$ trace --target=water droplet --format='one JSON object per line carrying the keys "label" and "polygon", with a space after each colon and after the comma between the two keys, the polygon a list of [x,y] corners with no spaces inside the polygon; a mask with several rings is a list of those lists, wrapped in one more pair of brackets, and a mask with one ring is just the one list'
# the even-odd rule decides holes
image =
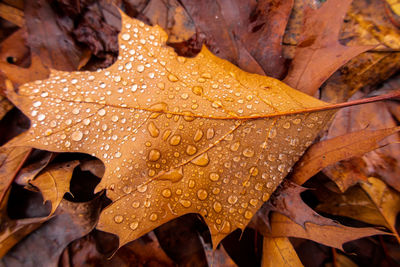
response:
{"label": "water droplet", "polygon": [[183,207],[188,208],[190,207],[192,203],[188,200],[184,200],[182,199],[178,201],[180,202],[180,203]]}
{"label": "water droplet", "polygon": [[211,172],[209,176],[209,178],[211,181],[215,181],[214,182],[219,180],[220,176],[218,173],[212,172]]}
{"label": "water droplet", "polygon": [[171,197],[172,193],[170,189],[164,189],[162,192],[162,196],[166,198],[167,198]]}
{"label": "water droplet", "polygon": [[221,188],[215,187],[217,188],[213,188],[212,193],[215,195],[219,194],[221,190],[219,189]]}
{"label": "water droplet", "polygon": [[278,167],[278,171],[283,172],[285,171],[285,165],[284,164],[280,164]]}
{"label": "water droplet", "polygon": [[155,124],[153,123],[155,122],[150,122],[147,126],[149,132],[152,137],[158,137],[159,135],[159,131]]}
{"label": "water droplet", "polygon": [[255,177],[256,176],[258,175],[259,171],[257,167],[255,166],[254,166],[250,168],[249,173],[250,175]]}
{"label": "water droplet", "polygon": [[231,226],[230,222],[226,221],[222,224],[222,225],[219,231],[223,234],[229,234],[231,230]]}
{"label": "water droplet", "polygon": [[83,124],[87,126],[88,125],[89,125],[91,121],[89,121],[91,120],[87,118],[83,120]]}
{"label": "water droplet", "polygon": [[201,189],[197,191],[197,197],[201,200],[205,200],[207,198],[208,194],[206,190],[202,189]]}
{"label": "water droplet", "polygon": [[43,121],[44,120],[46,116],[43,114],[39,114],[37,118],[38,121]]}
{"label": "water droplet", "polygon": [[140,73],[144,71],[145,67],[142,65],[138,65],[137,67],[137,71]]}
{"label": "water droplet", "polygon": [[250,158],[253,157],[255,152],[254,151],[252,148],[245,148],[243,151],[243,156]]}
{"label": "water droplet", "polygon": [[190,179],[188,183],[188,187],[190,188],[194,188],[195,186],[195,181],[192,179]]}
{"label": "water droplet", "polygon": [[232,195],[228,197],[228,203],[232,204],[232,205],[236,203],[238,199],[238,197],[234,195]]}
{"label": "water droplet", "polygon": [[209,158],[207,153],[204,153],[200,155],[192,160],[191,163],[192,163],[198,166],[207,166],[209,162]]}
{"label": "water droplet", "polygon": [[189,95],[187,93],[183,93],[182,95],[181,93],[181,98],[185,100],[188,99]]}
{"label": "water droplet", "polygon": [[172,74],[169,74],[168,76],[168,80],[170,80],[172,82],[176,82],[180,79],[176,78],[178,77]]}
{"label": "water droplet", "polygon": [[250,199],[249,203],[253,206],[256,207],[256,206],[258,202],[258,200],[256,199]]}
{"label": "water droplet", "polygon": [[177,169],[176,168],[169,170],[171,171],[165,172],[166,171],[161,172],[157,178],[157,179],[162,180],[168,180],[172,182],[177,182],[181,180],[183,176],[183,168],[181,165],[181,167]]}
{"label": "water droplet", "polygon": [[180,144],[181,140],[181,136],[179,135],[175,135],[171,137],[170,142],[171,145],[176,146]]}
{"label": "water droplet", "polygon": [[240,142],[237,142],[233,143],[230,147],[231,151],[232,151],[234,152],[238,150],[240,146]]}
{"label": "water droplet", "polygon": [[273,139],[275,136],[276,138],[277,132],[275,128],[272,128],[269,132],[268,137],[271,139]]}
{"label": "water droplet", "polygon": [[34,108],[35,107],[39,107],[42,103],[39,101],[37,101],[33,103]]}
{"label": "water droplet", "polygon": [[83,133],[80,131],[76,131],[72,133],[71,138],[73,141],[78,141],[82,140],[83,136]]}
{"label": "water droplet", "polygon": [[117,158],[120,158],[122,155],[122,153],[118,151],[119,152],[116,152],[114,156]]}
{"label": "water droplet", "polygon": [[166,141],[172,132],[171,130],[167,129],[163,134],[162,140],[163,139],[165,141]]}
{"label": "water droplet", "polygon": [[199,86],[194,86],[192,89],[192,91],[194,94],[199,96],[202,95],[203,91],[203,88]]}
{"label": "water droplet", "polygon": [[207,131],[206,136],[207,139],[212,139],[214,137],[215,133],[214,129],[213,128],[209,128]]}
{"label": "water droplet", "polygon": [[113,115],[115,116],[112,116],[111,120],[114,122],[116,122],[120,119],[119,118],[117,115]]}
{"label": "water droplet", "polygon": [[101,109],[98,111],[98,115],[100,116],[104,116],[106,114],[106,110],[105,109]]}
{"label": "water droplet", "polygon": [[253,214],[253,213],[247,210],[246,212],[245,210],[244,217],[249,220],[250,219],[252,218]]}
{"label": "water droplet", "polygon": [[297,125],[301,123],[301,119],[297,118],[292,121],[292,122]]}
{"label": "water droplet", "polygon": [[120,215],[116,215],[114,218],[114,221],[119,224],[120,222],[121,224],[124,219],[124,217]]}
{"label": "water droplet", "polygon": [[147,191],[147,186],[148,185],[145,184],[137,186],[137,191],[143,193]]}
{"label": "water droplet", "polygon": [[213,203],[213,207],[214,211],[218,213],[222,211],[222,206],[220,202],[217,201]]}
{"label": "water droplet", "polygon": [[130,35],[128,33],[124,33],[121,37],[123,40],[128,41],[130,39]]}
{"label": "water droplet", "polygon": [[270,196],[268,193],[264,193],[262,197],[262,201],[264,201],[264,202],[268,201],[268,200]]}
{"label": "water droplet", "polygon": [[158,215],[156,213],[152,213],[149,217],[150,221],[154,221],[153,222],[157,220],[158,219]]}
{"label": "water droplet", "polygon": [[197,148],[196,147],[192,145],[188,145],[186,149],[186,153],[189,155],[193,155],[197,152]]}
{"label": "water droplet", "polygon": [[162,153],[158,150],[156,149],[154,149],[149,152],[149,156],[148,157],[150,161],[156,161],[160,158],[161,154]]}
{"label": "water droplet", "polygon": [[137,201],[133,201],[135,202],[132,202],[132,207],[134,208],[138,208],[140,205],[141,204]]}
{"label": "water droplet", "polygon": [[285,122],[282,127],[285,129],[289,129],[291,125],[290,124],[289,122]]}
{"label": "water droplet", "polygon": [[127,194],[130,194],[132,191],[132,187],[130,186],[124,186],[123,188],[123,192]]}
{"label": "water droplet", "polygon": [[136,222],[132,222],[129,227],[130,227],[131,230],[136,230],[138,228],[139,224],[139,223],[135,221]]}
{"label": "water droplet", "polygon": [[203,136],[203,131],[199,129],[198,128],[194,136],[194,141],[196,142],[200,141]]}

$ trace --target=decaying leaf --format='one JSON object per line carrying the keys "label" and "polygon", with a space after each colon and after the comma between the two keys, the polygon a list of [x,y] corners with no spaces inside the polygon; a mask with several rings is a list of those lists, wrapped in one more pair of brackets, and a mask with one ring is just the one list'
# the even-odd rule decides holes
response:
{"label": "decaying leaf", "polygon": [[34,180],[30,182],[33,185],[38,188],[41,192],[45,201],[50,201],[52,206],[51,210],[50,215],[53,214],[63,198],[65,193],[69,192],[70,186],[70,182],[74,168],[79,165],[79,161],[74,161],[61,163],[46,167]]}
{"label": "decaying leaf", "polygon": [[318,225],[308,222],[304,228],[298,224],[292,221],[287,217],[278,213],[274,212],[271,219],[271,224],[272,228],[271,233],[264,233],[265,235],[275,237],[296,237],[309,239],[325,245],[343,250],[342,245],[347,242],[361,238],[366,236],[387,234],[389,234],[373,228],[359,228],[349,227],[339,224],[333,225]]}
{"label": "decaying leaf", "polygon": [[0,266],[57,266],[58,261],[61,254],[64,249],[70,242],[87,234],[93,229],[98,217],[100,209],[99,197],[89,202],[81,203],[74,203],[63,200],[60,205],[55,216],[10,250],[10,252],[0,260]]}
{"label": "decaying leaf", "polygon": [[9,193],[9,189],[7,192],[6,199],[0,203],[0,259],[15,245],[19,242],[25,237],[32,232],[42,225],[49,218],[32,218],[13,220],[8,217],[7,208],[7,202]]}
{"label": "decaying leaf", "polygon": [[7,99],[0,95],[0,120],[4,117],[7,112],[13,108],[13,106]]}
{"label": "decaying leaf", "polygon": [[339,34],[344,17],[352,0],[329,0],[316,10],[309,8],[305,11],[305,20],[301,40],[296,49],[295,55],[287,76],[285,77],[284,82],[297,89],[313,96],[323,82],[327,79],[340,67],[352,58],[363,52],[373,48],[373,46],[344,46],[340,44],[338,40]]}
{"label": "decaying leaf", "polygon": [[200,213],[209,226],[214,245],[236,228],[244,228],[254,214],[274,190],[329,118],[332,112],[326,111],[307,113],[307,109],[327,106],[327,104],[297,91],[274,79],[244,72],[226,61],[213,56],[205,47],[197,57],[190,59],[179,57],[165,45],[166,34],[159,26],[150,27],[123,14],[123,26],[119,37],[120,47],[119,60],[110,68],[93,72],[69,72],[52,71],[49,79],[20,86],[19,92],[7,91],[8,98],[32,120],[31,129],[20,137],[11,141],[8,145],[27,145],[51,151],[79,152],[88,153],[101,159],[106,167],[105,175],[95,191],[107,189],[107,196],[114,202],[103,211],[98,224],[99,229],[117,234],[122,245],[141,236],[163,223],[187,213]]}
{"label": "decaying leaf", "polygon": [[[325,167],[326,167],[341,160],[347,159],[352,157],[361,156],[367,152],[371,151],[380,147],[379,141],[399,131],[400,131],[400,127],[387,128],[389,129],[374,130],[366,129],[350,133],[316,143],[310,147],[302,158],[296,165],[293,172],[292,180],[298,184],[302,184]],[[349,187],[342,184],[339,179],[337,184],[342,191],[344,191]]]}
{"label": "decaying leaf", "polygon": [[32,149],[28,147],[13,147],[9,148],[1,147],[0,150],[0,202],[1,204],[13,180],[17,174],[22,165],[29,155]]}
{"label": "decaying leaf", "polygon": [[263,244],[263,252],[262,267],[277,266],[286,266],[288,267],[303,266],[294,249],[288,238],[284,237],[279,238],[269,237],[264,237]]}
{"label": "decaying leaf", "polygon": [[398,234],[395,228],[396,218],[400,208],[400,197],[398,193],[384,184],[381,180],[374,178],[369,178],[367,183],[361,184],[361,187],[357,186],[349,188],[345,193],[341,194],[335,193],[330,191],[321,193],[319,197],[322,203],[317,206],[317,210],[329,213],[330,214],[348,217],[371,224],[384,226],[391,230],[399,240]]}

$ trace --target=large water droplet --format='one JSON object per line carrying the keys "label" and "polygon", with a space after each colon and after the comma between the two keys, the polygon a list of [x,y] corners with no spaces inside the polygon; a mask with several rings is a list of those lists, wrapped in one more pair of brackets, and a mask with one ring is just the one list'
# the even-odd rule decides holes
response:
{"label": "large water droplet", "polygon": [[234,152],[238,150],[240,146],[240,142],[237,142],[233,143],[230,147],[231,151],[232,151]]}
{"label": "large water droplet", "polygon": [[171,145],[176,146],[180,144],[181,140],[181,136],[179,135],[175,135],[171,137],[170,142]]}
{"label": "large water droplet", "polygon": [[162,180],[168,180],[172,182],[177,182],[181,180],[183,176],[183,167],[181,167],[177,169],[171,169],[170,171],[166,172],[164,171],[160,173],[157,177],[157,179]]}
{"label": "large water droplet", "polygon": [[246,212],[245,210],[244,217],[249,220],[250,219],[252,218],[253,214],[252,212],[247,210]]}
{"label": "large water droplet", "polygon": [[203,189],[199,189],[197,192],[197,196],[200,200],[204,200],[206,199],[208,195],[207,191]]}
{"label": "large water droplet", "polygon": [[132,222],[129,227],[130,227],[131,230],[136,230],[138,228],[139,224],[139,223],[135,221],[136,222]]}
{"label": "large water droplet", "polygon": [[199,129],[198,128],[194,136],[194,141],[196,142],[200,141],[203,136],[203,131]]}
{"label": "large water droplet", "polygon": [[172,193],[170,189],[166,188],[168,189],[164,189],[162,192],[162,196],[166,198],[167,198],[171,197]]}
{"label": "large water droplet", "polygon": [[183,207],[188,208],[190,207],[192,203],[190,202],[192,201],[186,200],[180,199],[182,200],[179,200],[180,203]]}
{"label": "large water droplet", "polygon": [[155,221],[158,219],[158,215],[156,213],[152,213],[149,217],[150,221],[154,222]]}
{"label": "large water droplet", "polygon": [[197,148],[196,147],[192,145],[188,145],[186,149],[186,153],[189,155],[193,155],[197,152]]}
{"label": "large water droplet", "polygon": [[222,211],[222,206],[220,202],[217,201],[213,203],[213,207],[214,211],[218,213]]}
{"label": "large water droplet", "polygon": [[199,96],[202,95],[203,91],[203,88],[199,86],[194,86],[192,89],[192,91],[194,94]]}
{"label": "large water droplet", "polygon": [[169,74],[168,76],[168,80],[170,80],[172,82],[177,82],[179,80],[178,77],[173,74]]}
{"label": "large water droplet", "polygon": [[215,133],[214,129],[213,128],[209,128],[207,131],[206,136],[207,139],[212,139],[214,137]]}
{"label": "large water droplet", "polygon": [[243,151],[243,156],[250,158],[253,157],[255,152],[254,151],[252,148],[245,148]]}
{"label": "large water droplet", "polygon": [[83,133],[80,131],[76,131],[71,134],[71,139],[74,141],[78,141],[82,140],[83,137]]}
{"label": "large water droplet", "polygon": [[213,173],[210,173],[209,178],[211,181],[215,181],[214,182],[219,180],[220,176],[218,173],[212,172]]}
{"label": "large water droplet", "polygon": [[120,215],[116,215],[114,218],[114,221],[119,224],[120,222],[121,224],[124,219],[124,217]]}
{"label": "large water droplet", "polygon": [[207,166],[209,162],[209,158],[207,153],[204,153],[200,155],[192,160],[191,163],[192,163],[198,166]]}
{"label": "large water droplet", "polygon": [[232,205],[236,203],[238,199],[238,197],[234,195],[232,195],[228,197],[228,203],[232,204]]}
{"label": "large water droplet", "polygon": [[149,152],[149,156],[148,157],[150,161],[157,161],[161,156],[161,152],[159,150],[155,149],[154,149]]}
{"label": "large water droplet", "polygon": [[155,124],[153,123],[155,122],[151,122],[147,125],[149,126],[147,127],[149,132],[152,137],[158,137],[159,135],[159,131]]}

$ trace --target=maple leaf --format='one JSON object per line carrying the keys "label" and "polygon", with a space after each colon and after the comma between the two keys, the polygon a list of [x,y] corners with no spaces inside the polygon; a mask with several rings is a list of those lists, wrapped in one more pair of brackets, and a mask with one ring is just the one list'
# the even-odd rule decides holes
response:
{"label": "maple leaf", "polygon": [[214,56],[204,47],[197,57],[189,59],[177,56],[174,51],[166,46],[167,35],[159,26],[150,27],[121,13],[123,24],[119,39],[120,50],[118,61],[110,67],[96,72],[65,72],[52,70],[49,79],[26,84],[20,87],[18,93],[8,89],[7,94],[11,101],[31,119],[31,128],[24,134],[9,142],[8,146],[28,146],[51,151],[88,153],[102,160],[106,168],[104,176],[95,191],[105,190],[112,203],[101,214],[97,228],[119,235],[121,245],[141,236],[169,220],[188,213],[200,213],[209,226],[214,246],[222,239],[237,228],[244,229],[253,215],[269,197],[329,118],[332,111],[306,113],[307,109],[326,107],[326,103],[301,93],[274,79],[242,71],[230,63]]}

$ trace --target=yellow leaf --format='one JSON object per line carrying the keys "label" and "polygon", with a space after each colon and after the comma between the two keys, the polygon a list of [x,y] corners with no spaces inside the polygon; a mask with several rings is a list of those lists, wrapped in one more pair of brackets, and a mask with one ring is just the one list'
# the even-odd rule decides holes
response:
{"label": "yellow leaf", "polygon": [[222,239],[237,228],[244,229],[253,215],[269,197],[330,117],[332,111],[306,113],[307,109],[327,106],[327,104],[293,89],[276,79],[244,72],[228,62],[213,55],[205,48],[194,58],[178,57],[172,49],[166,46],[167,35],[159,26],[150,27],[139,21],[122,14],[123,25],[119,38],[120,51],[118,61],[110,67],[96,72],[65,72],[52,70],[49,79],[26,84],[20,87],[18,94],[9,90],[6,95],[31,119],[31,127],[23,136],[11,141],[8,145],[26,145],[51,151],[88,153],[102,160],[106,168],[104,176],[95,191],[105,190],[112,203],[101,214],[97,228],[117,234],[122,245],[141,236],[169,220],[188,213],[200,213],[210,228],[214,246]]}
{"label": "yellow leaf", "polygon": [[303,266],[303,265],[298,257],[296,252],[293,247],[288,238],[284,237],[280,238],[268,237],[264,237],[263,244],[263,250],[262,267],[277,266],[288,266],[292,267],[297,266]]}
{"label": "yellow leaf", "polygon": [[73,171],[76,166],[79,165],[79,161],[71,161],[73,162],[61,163],[46,167],[41,174],[40,174],[32,181],[30,183],[39,189],[43,195],[44,201],[51,201],[52,207],[50,214],[51,215],[53,214],[62,200],[65,193],[69,192],[70,185],[70,181],[72,177]]}

